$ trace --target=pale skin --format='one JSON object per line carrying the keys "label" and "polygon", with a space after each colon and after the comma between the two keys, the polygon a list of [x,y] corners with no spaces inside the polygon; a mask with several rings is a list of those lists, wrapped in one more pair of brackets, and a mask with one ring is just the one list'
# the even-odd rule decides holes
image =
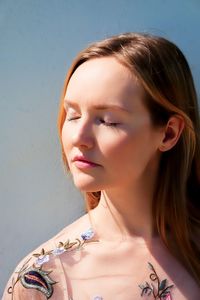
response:
{"label": "pale skin", "polygon": [[[64,271],[69,285],[69,294],[73,296],[73,300],[93,300],[95,296],[101,296],[103,300],[122,300],[155,299],[151,296],[141,298],[139,284],[150,282],[149,277],[148,261],[153,265],[160,279],[167,279],[169,284],[174,284],[171,294],[173,300],[198,300],[200,291],[193,279],[178,261],[170,254],[161,241],[154,225],[151,208],[154,189],[157,181],[157,175],[160,158],[164,151],[168,151],[176,145],[184,127],[184,123],[181,117],[176,115],[172,116],[164,126],[153,126],[150,115],[143,101],[144,92],[136,77],[113,57],[105,57],[90,60],[79,66],[70,79],[65,96],[64,106],[66,110],[66,118],[62,131],[62,140],[71,175],[77,188],[84,192],[101,191],[101,197],[98,206],[72,224],[65,228],[56,238],[55,244],[60,241],[69,239],[74,240],[84,231],[91,227],[94,229],[97,242],[86,244],[82,250],[69,252],[61,258]],[[99,165],[93,165],[73,160],[77,155],[82,156],[86,159]],[[58,287],[51,299],[64,299],[60,296]],[[37,296],[33,299],[46,299],[41,293],[36,291]],[[26,294],[23,298],[19,291],[20,296],[13,299],[27,299]],[[55,266],[47,265],[47,270],[53,270]],[[6,292],[3,300],[11,299]],[[61,281],[61,290],[64,290]],[[51,247],[47,244],[47,249]]]}
{"label": "pale skin", "polygon": [[[101,295],[106,299],[138,299],[138,284],[148,281],[149,271],[146,263],[151,260],[162,279],[167,278],[175,287],[172,293],[174,299],[198,299],[199,290],[193,280],[183,268],[168,252],[163,245],[154,229],[151,210],[152,200],[160,157],[164,151],[169,151],[177,142],[184,127],[184,123],[180,116],[172,116],[165,126],[156,127],[152,125],[150,115],[142,100],[143,94],[142,88],[134,76],[113,57],[107,57],[90,60],[81,65],[72,76],[69,82],[65,97],[66,119],[62,132],[62,139],[68,163],[75,185],[82,191],[101,191],[101,197],[99,205],[92,211],[81,220],[81,225],[91,222],[100,243],[89,247],[87,251],[93,255],[88,255],[84,266],[84,259],[80,264],[82,268],[88,271],[80,276],[80,270],[75,266],[70,267],[70,272],[76,280],[72,280],[76,298],[81,299],[88,299],[85,292],[95,290],[100,283],[101,289]],[[80,166],[71,160],[76,155],[83,155],[86,159],[101,165],[96,167]],[[80,282],[77,278],[89,278],[83,283],[81,280],[82,292],[80,292]],[[123,109],[116,109],[108,106],[115,104]],[[117,123],[113,128],[111,123]],[[74,226],[80,226],[77,221]],[[96,108],[102,105],[102,109]]]}
{"label": "pale skin", "polygon": [[[86,62],[77,69],[70,80],[65,97],[65,106],[67,113],[66,120],[63,126],[62,138],[68,163],[75,184],[81,191],[102,191],[100,204],[93,213],[98,227],[98,231],[102,238],[106,238],[105,234],[109,235],[108,239],[117,238],[121,239],[121,234],[131,237],[136,236],[146,239],[150,239],[154,236],[153,223],[151,209],[153,193],[156,180],[158,166],[161,153],[171,149],[178,140],[184,125],[180,117],[172,117],[166,126],[156,127],[152,125],[150,115],[142,101],[143,91],[136,79],[131,73],[114,58],[109,57]],[[93,168],[79,168],[72,160],[74,156],[79,154],[96,163],[101,165]],[[108,218],[106,206],[111,207],[119,226],[114,222],[113,218]],[[107,106],[107,109],[95,109],[96,106]],[[112,104],[122,108],[117,109],[109,108]],[[116,122],[115,127],[108,126]],[[103,220],[103,222],[97,222],[97,218]],[[105,69],[109,71],[105,75]],[[110,228],[109,232],[104,228]],[[127,110],[125,113],[122,109]]]}

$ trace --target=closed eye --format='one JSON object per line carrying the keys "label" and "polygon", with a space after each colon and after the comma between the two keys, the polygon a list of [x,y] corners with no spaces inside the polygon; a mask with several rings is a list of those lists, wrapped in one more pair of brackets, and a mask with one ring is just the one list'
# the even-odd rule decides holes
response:
{"label": "closed eye", "polygon": [[81,117],[66,117],[67,122],[68,121],[71,121],[79,119]]}
{"label": "closed eye", "polygon": [[[99,122],[105,126],[110,127],[117,127],[115,126],[119,125],[119,123],[113,122],[109,122],[102,119],[98,120],[101,121]],[[66,121],[71,121],[76,120],[80,118],[79,116],[75,117],[66,117]]]}
{"label": "closed eye", "polygon": [[104,125],[110,127],[117,127],[115,126],[119,125],[119,123],[113,122],[108,122],[102,119],[100,119],[100,122]]}

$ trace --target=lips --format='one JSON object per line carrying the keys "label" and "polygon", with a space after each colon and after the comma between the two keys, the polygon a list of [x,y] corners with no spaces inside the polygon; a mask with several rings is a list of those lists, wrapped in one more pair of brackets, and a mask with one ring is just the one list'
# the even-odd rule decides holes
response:
{"label": "lips", "polygon": [[90,166],[88,165],[93,166],[100,166],[100,165],[92,161],[81,155],[79,155],[75,156],[72,160],[72,162],[77,162],[77,163],[79,162],[83,164],[84,166],[84,164]]}

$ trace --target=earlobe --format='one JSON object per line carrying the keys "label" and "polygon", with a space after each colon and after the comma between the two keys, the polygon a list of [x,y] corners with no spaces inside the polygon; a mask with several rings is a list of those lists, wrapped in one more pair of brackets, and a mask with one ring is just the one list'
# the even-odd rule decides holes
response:
{"label": "earlobe", "polygon": [[163,152],[167,151],[173,148],[177,143],[181,135],[185,125],[184,120],[181,116],[177,115],[174,115],[170,117],[166,126],[165,126],[163,138],[161,142],[161,144],[159,148],[160,151]]}

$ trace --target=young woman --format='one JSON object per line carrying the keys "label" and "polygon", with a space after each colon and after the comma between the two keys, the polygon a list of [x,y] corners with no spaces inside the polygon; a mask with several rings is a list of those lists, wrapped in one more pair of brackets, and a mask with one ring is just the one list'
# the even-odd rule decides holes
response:
{"label": "young woman", "polygon": [[160,299],[165,300],[200,299],[200,189],[200,126],[197,99],[192,76],[187,62],[181,51],[172,43],[163,38],[144,34],[127,33],[112,37],[93,44],[79,54],[75,60],[67,76],[61,101],[58,123],[64,162],[72,176],[75,186],[84,193],[88,209],[88,213],[66,228],[55,237],[40,247],[21,262],[12,276],[5,291],[3,299],[31,299],[116,300]]}

